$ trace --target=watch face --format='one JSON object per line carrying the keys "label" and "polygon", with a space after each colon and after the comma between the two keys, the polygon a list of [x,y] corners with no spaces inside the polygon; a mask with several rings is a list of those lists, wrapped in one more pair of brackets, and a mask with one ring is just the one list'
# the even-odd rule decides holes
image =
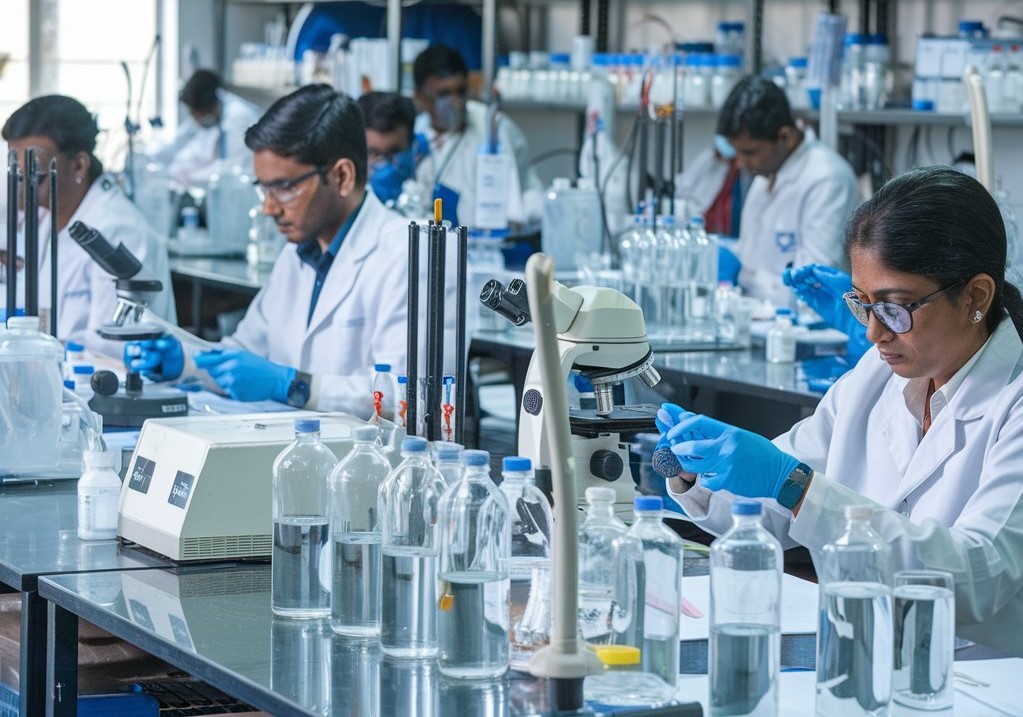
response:
{"label": "watch face", "polygon": [[304,381],[295,379],[291,384],[288,391],[287,402],[290,405],[296,407],[302,407],[308,402],[309,394],[309,385]]}

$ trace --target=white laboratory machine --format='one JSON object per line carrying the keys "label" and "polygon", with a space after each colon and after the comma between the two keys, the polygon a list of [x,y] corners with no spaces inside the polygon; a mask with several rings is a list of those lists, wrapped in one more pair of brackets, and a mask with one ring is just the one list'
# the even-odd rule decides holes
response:
{"label": "white laboratory machine", "polygon": [[294,439],[294,418],[309,415],[321,420],[321,439],[340,459],[352,448],[352,430],[365,422],[343,413],[286,412],[223,416],[192,416],[145,421],[122,486],[119,508],[118,536],[175,561],[219,560],[237,558],[268,558],[272,551],[272,511],[271,492],[272,466],[276,455]]}

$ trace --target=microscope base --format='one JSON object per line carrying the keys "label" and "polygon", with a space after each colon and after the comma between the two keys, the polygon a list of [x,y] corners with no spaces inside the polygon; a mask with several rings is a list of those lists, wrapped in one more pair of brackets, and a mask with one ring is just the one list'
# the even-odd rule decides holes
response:
{"label": "microscope base", "polygon": [[160,386],[147,386],[141,395],[129,395],[122,389],[109,396],[97,394],[89,401],[89,407],[103,418],[104,426],[140,428],[148,418],[167,418],[187,415],[188,409],[187,394],[178,389]]}

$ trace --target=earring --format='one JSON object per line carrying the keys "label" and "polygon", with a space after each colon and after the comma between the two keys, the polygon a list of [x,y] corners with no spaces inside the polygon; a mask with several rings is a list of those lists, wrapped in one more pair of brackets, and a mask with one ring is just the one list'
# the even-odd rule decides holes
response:
{"label": "earring", "polygon": [[82,182],[82,178],[80,177],[76,177],[75,179],[75,183],[80,185]]}
{"label": "earring", "polygon": [[983,313],[978,309],[972,314],[971,318],[971,322],[975,324],[980,322],[983,317]]}

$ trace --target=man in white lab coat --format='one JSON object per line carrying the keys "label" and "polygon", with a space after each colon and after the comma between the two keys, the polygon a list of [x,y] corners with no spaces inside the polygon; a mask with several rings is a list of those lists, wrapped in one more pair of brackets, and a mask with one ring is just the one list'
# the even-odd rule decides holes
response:
{"label": "man in white lab coat", "polygon": [[496,137],[499,151],[510,155],[513,169],[508,177],[507,188],[508,221],[521,224],[538,219],[542,211],[543,187],[534,169],[530,166],[528,147],[523,133],[507,116],[499,112],[492,116],[487,105],[468,99],[468,70],[465,61],[455,50],[442,45],[431,45],[416,58],[413,68],[416,101],[424,111],[416,120],[415,132],[424,135],[429,143],[429,154],[417,167],[416,178],[425,191],[444,201],[444,218],[471,228],[477,225],[475,216],[477,160],[480,150]]}
{"label": "man in white lab coat", "polygon": [[814,554],[843,531],[845,506],[864,505],[873,509],[873,523],[892,549],[896,567],[948,570],[955,578],[956,635],[999,651],[1023,657],[1023,310],[1019,289],[1005,280],[1007,234],[994,198],[976,180],[944,166],[910,171],[892,180],[853,214],[847,233],[853,289],[846,298],[851,311],[867,328],[867,337],[875,346],[827,392],[814,414],[773,441],[666,403],[659,415],[659,427],[681,466],[682,474],[669,480],[669,490],[691,520],[717,534],[729,527],[728,507],[735,495],[765,499],[765,525],[787,545],[802,544]]}
{"label": "man in white lab coat", "polygon": [[[39,306],[46,311],[50,308],[50,270],[51,236],[49,168],[52,159],[57,159],[58,187],[58,251],[57,336],[63,341],[75,341],[93,350],[119,357],[124,344],[100,338],[96,329],[112,320],[117,301],[113,278],[71,238],[68,229],[77,220],[98,231],[114,247],[123,244],[141,263],[150,276],[161,281],[163,288],[149,303],[149,311],[172,322],[176,319],[168,262],[165,237],[159,235],[137,208],[124,194],[113,176],[105,173],[94,152],[98,130],[93,116],[80,102],[68,96],[50,95],[33,99],[14,112],[3,126],[2,136],[23,164],[25,148],[35,148],[39,175],[29,179],[37,183],[39,204]],[[25,269],[18,275],[19,307],[24,307]],[[18,253],[23,257],[23,243]],[[6,273],[0,271],[0,282]],[[0,234],[7,232],[4,224]]]}
{"label": "man in white lab coat", "polygon": [[194,345],[182,351],[176,340],[168,338],[135,346],[129,364],[163,380],[204,370],[229,397],[244,401],[272,399],[297,407],[345,411],[364,416],[371,414],[371,374],[374,363],[389,363],[396,373],[405,370],[408,258],[408,222],[384,207],[368,187],[365,133],[360,110],[352,99],[323,84],[305,86],[276,102],[246,134],[246,143],[254,154],[254,171],[265,214],[272,216],[288,240],[267,281],[253,301],[234,334],[225,338],[216,350],[194,353]]}
{"label": "man in white lab coat", "polygon": [[198,69],[190,78],[180,92],[179,99],[185,105],[189,116],[182,121],[173,139],[147,153],[150,159],[165,167],[169,176],[187,186],[204,186],[212,175],[222,167],[240,166],[249,167],[252,155],[244,144],[245,131],[258,120],[262,113],[259,107],[225,90],[219,76],[210,70]]}
{"label": "man in white lab coat", "polygon": [[785,93],[769,79],[751,74],[740,81],[728,96],[718,116],[717,132],[733,146],[740,166],[755,175],[742,208],[738,248],[740,263],[739,284],[748,295],[786,306],[792,302],[791,290],[782,282],[782,274],[787,265],[801,266],[814,263],[849,270],[842,249],[842,230],[846,220],[859,203],[860,199],[856,178],[850,165],[832,149],[818,140],[810,129],[799,129],[792,115]]}

